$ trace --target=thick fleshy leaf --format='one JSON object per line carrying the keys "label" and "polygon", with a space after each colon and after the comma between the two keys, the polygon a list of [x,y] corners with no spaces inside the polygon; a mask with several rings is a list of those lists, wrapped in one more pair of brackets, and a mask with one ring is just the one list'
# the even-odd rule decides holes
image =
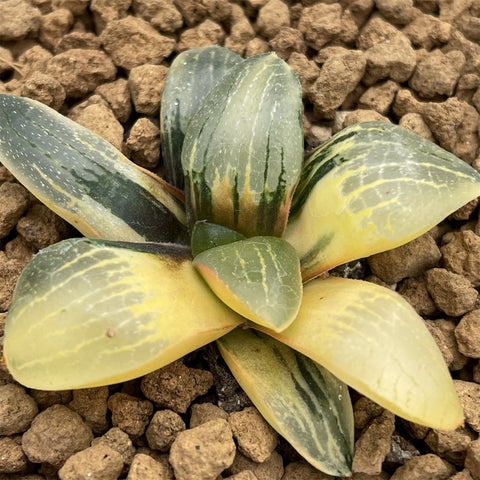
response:
{"label": "thick fleshy leaf", "polygon": [[302,285],[299,260],[294,249],[288,242],[276,237],[254,237],[247,239],[205,250],[194,258],[193,264],[218,297],[228,306],[246,318],[276,331],[285,329],[296,317],[302,299]]}
{"label": "thick fleshy leaf", "polygon": [[267,336],[248,330],[237,329],[217,341],[221,354],[239,383],[264,417],[276,431],[282,435],[305,459],[318,469],[332,475],[345,476],[350,475],[353,455],[353,412],[347,387],[324,368],[297,352]]}
{"label": "thick fleshy leaf", "polygon": [[337,377],[355,389],[396,414],[408,420],[434,428],[446,430],[457,428],[463,421],[463,412],[447,367],[435,342],[426,328],[423,321],[402,297],[389,289],[364,281],[330,277],[326,279],[313,280],[305,285],[302,306],[295,322],[282,333],[266,332],[324,366]]}
{"label": "thick fleshy leaf", "polygon": [[46,205],[73,225],[84,235],[126,241],[187,242],[183,205],[171,187],[160,179],[137,167],[106,141],[97,135],[39,102],[30,99],[0,94],[0,162],[10,170],[20,182]]}
{"label": "thick fleshy leaf", "polygon": [[150,372],[219,337],[241,323],[243,319],[225,306],[213,295],[194,269],[189,258],[187,248],[165,244],[129,244],[88,239],[75,239],[61,242],[38,253],[27,266],[19,278],[8,315],[5,328],[4,353],[9,370],[18,381],[28,387],[47,390],[58,390],[110,384],[134,378]]}
{"label": "thick fleshy leaf", "polygon": [[181,164],[181,152],[186,128],[193,115],[198,109],[209,91],[219,80],[229,68],[243,60],[241,56],[223,47],[217,46],[209,46],[186,50],[178,55],[170,66],[162,97],[160,118],[161,122],[162,153],[165,170],[165,178],[179,189],[183,189],[184,183],[183,170]]}
{"label": "thick fleshy leaf", "polygon": [[208,249],[245,239],[245,236],[235,231],[223,226],[204,221],[200,221],[195,223],[192,233],[192,237],[191,241],[192,247],[192,252],[194,256]]}
{"label": "thick fleshy leaf", "polygon": [[247,236],[264,235],[281,235],[284,231],[293,192],[299,177],[303,156],[302,101],[299,81],[289,66],[274,54],[270,53],[249,58],[230,69],[212,89],[187,128],[182,153],[182,164],[186,178],[185,191],[189,223],[193,224],[197,220],[205,220],[226,226]]}
{"label": "thick fleshy leaf", "polygon": [[429,141],[403,128],[382,122],[369,122],[348,127],[323,145],[306,160],[301,179],[293,201],[290,220],[284,238],[294,245],[301,259],[303,278],[307,280],[337,265],[399,246],[415,238],[434,226],[451,213],[480,194],[480,174],[463,161]]}

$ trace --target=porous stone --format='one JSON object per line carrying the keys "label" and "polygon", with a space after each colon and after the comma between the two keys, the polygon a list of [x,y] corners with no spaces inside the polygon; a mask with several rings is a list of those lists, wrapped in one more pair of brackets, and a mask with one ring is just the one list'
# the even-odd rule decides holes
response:
{"label": "porous stone", "polygon": [[93,437],[92,431],[83,421],[79,415],[63,405],[53,405],[37,415],[33,421],[30,428],[24,434],[22,438],[22,448],[30,461],[36,463],[48,463],[53,465],[59,467],[70,457],[74,454],[89,447]]}
{"label": "porous stone", "polygon": [[271,39],[277,35],[283,27],[290,27],[290,18],[289,9],[286,3],[281,0],[270,0],[258,11],[257,24],[257,28],[260,34],[269,39]]}
{"label": "porous stone", "polygon": [[248,407],[239,412],[232,412],[229,417],[229,422],[233,435],[237,442],[239,450],[242,454],[256,462],[261,463],[270,457],[277,444],[277,434],[263,418],[255,407]]}
{"label": "porous stone", "polygon": [[[245,470],[233,475],[229,476],[224,479],[226,480],[258,480],[255,474],[250,470]],[[282,480],[284,480],[284,477],[282,477]]]}
{"label": "porous stone", "polygon": [[402,31],[410,40],[415,46],[429,50],[435,47],[438,47],[448,42],[450,38],[452,30],[452,26],[447,22],[441,20],[435,16],[427,14],[418,14]]}
{"label": "porous stone", "polygon": [[39,32],[39,39],[43,46],[53,51],[60,40],[71,28],[74,22],[74,18],[72,12],[67,9],[61,8],[41,17],[41,24]]}
{"label": "porous stone", "polygon": [[80,16],[85,14],[91,0],[52,0],[52,6],[54,10],[63,9],[67,9],[71,11],[73,15]]}
{"label": "porous stone", "polygon": [[232,433],[227,421],[222,419],[216,419],[178,434],[170,449],[169,460],[174,470],[175,478],[179,480],[214,480],[224,470],[232,464],[235,456],[235,444],[232,437]]}
{"label": "porous stone", "polygon": [[352,468],[354,472],[360,472],[372,475],[377,475],[381,473],[383,463],[387,454],[390,453],[392,437],[395,427],[395,417],[391,412],[384,410],[382,414],[372,419],[368,425],[363,430],[355,444],[355,451]]}
{"label": "porous stone", "polygon": [[369,122],[373,121],[378,122],[384,122],[391,123],[388,117],[382,115],[374,110],[365,110],[361,109],[359,110],[355,110],[350,112],[346,112],[343,122],[342,129],[352,125],[363,122]]}
{"label": "porous stone", "polygon": [[137,453],[134,457],[128,473],[127,480],[143,480],[147,479],[164,480],[174,480],[173,472],[167,462],[159,462],[152,456],[142,453]]}
{"label": "porous stone", "polygon": [[21,272],[25,266],[25,262],[15,259],[9,259],[2,250],[0,253],[0,311],[7,311],[10,305],[15,284]]}
{"label": "porous stone", "polygon": [[13,438],[11,437],[0,437],[0,474],[9,474],[19,472],[27,468],[28,460],[22,449],[20,437]]}
{"label": "porous stone", "polygon": [[423,98],[432,98],[439,95],[451,96],[454,91],[463,67],[465,63],[465,57],[462,52],[453,50],[445,54],[439,50],[435,50],[426,55],[418,62],[414,72],[409,81],[409,85],[413,89]]}
{"label": "porous stone", "polygon": [[361,396],[354,404],[353,408],[355,428],[360,429],[364,429],[374,418],[378,417],[383,413],[384,409],[376,403],[370,399],[366,397]]}
{"label": "porous stone", "polygon": [[114,79],[116,74],[116,68],[110,59],[104,52],[100,51],[84,49],[73,49],[66,52],[60,53],[49,60],[47,66],[47,73],[57,79],[63,86],[68,97],[79,98],[94,90],[100,84]]}
{"label": "porous stone", "polygon": [[74,31],[65,35],[58,40],[55,46],[55,53],[61,53],[67,51],[71,49],[87,49],[98,50],[101,48],[101,44],[100,40],[97,36],[92,33],[88,32],[80,32]]}
{"label": "porous stone", "polygon": [[396,93],[400,87],[397,83],[391,80],[388,80],[378,85],[375,85],[367,89],[361,96],[358,104],[359,108],[369,109],[374,110],[383,115],[388,114]]}
{"label": "porous stone", "polygon": [[341,33],[342,29],[342,9],[339,3],[328,4],[324,3],[317,3],[312,6],[304,8],[298,22],[298,28],[304,37],[306,45],[316,50],[318,50]]}
{"label": "porous stone", "polygon": [[456,472],[455,468],[435,454],[426,454],[414,457],[396,470],[390,480],[446,480]]}
{"label": "porous stone", "polygon": [[469,220],[473,213],[476,209],[479,203],[479,198],[477,197],[456,210],[456,211],[449,215],[448,219],[459,221],[464,221]]}
{"label": "porous stone", "polygon": [[465,467],[470,474],[473,480],[480,480],[480,438],[471,442],[467,448],[466,456],[465,461]]}
{"label": "porous stone", "polygon": [[63,86],[55,77],[39,72],[33,72],[25,81],[21,87],[21,95],[41,102],[53,109],[59,110],[63,104],[66,98],[66,93]]}
{"label": "porous stone", "polygon": [[173,0],[176,7],[181,13],[184,19],[187,26],[191,27],[200,23],[204,21],[207,16],[208,12],[206,7],[202,1],[194,0]]}
{"label": "porous stone", "polygon": [[143,19],[130,16],[121,19],[109,22],[101,33],[100,38],[104,48],[113,60],[116,65],[125,69],[130,70],[137,66],[145,64],[159,64],[174,51],[175,41],[171,38],[161,35],[157,30]]}
{"label": "porous stone", "polygon": [[393,284],[407,277],[415,277],[427,269],[432,268],[437,265],[441,257],[441,252],[431,235],[427,233],[399,247],[369,257],[368,262],[372,272],[388,284]]}
{"label": "porous stone", "polygon": [[426,271],[426,276],[427,288],[435,303],[442,311],[451,316],[460,316],[474,309],[478,296],[478,292],[474,289],[469,280],[460,275],[448,271],[442,268],[434,268]]}
{"label": "porous stone", "polygon": [[306,54],[306,46],[304,42],[302,34],[296,29],[289,27],[282,27],[279,31],[269,42],[270,45],[279,56],[287,62],[289,58],[294,52],[298,54]]}
{"label": "porous stone", "polygon": [[301,53],[294,52],[289,56],[288,63],[295,73],[298,76],[302,86],[302,90],[304,97],[310,89],[312,85],[318,77],[320,73],[320,69],[317,65],[313,60],[309,60],[307,56]]}
{"label": "porous stone", "polygon": [[183,31],[180,36],[180,39],[176,46],[176,51],[181,52],[188,49],[212,45],[215,44],[220,44],[225,40],[226,35],[221,25],[208,18],[200,24],[189,29]]}
{"label": "porous stone", "polygon": [[147,428],[145,433],[148,444],[151,449],[165,452],[168,451],[178,434],[186,429],[185,424],[180,416],[176,413],[170,410],[156,411]]}
{"label": "porous stone", "polygon": [[95,437],[92,442],[92,446],[97,445],[105,445],[118,452],[121,456],[125,465],[131,465],[135,452],[135,448],[129,436],[118,427],[113,427],[106,432],[100,437]]}
{"label": "porous stone", "polygon": [[90,9],[92,12],[96,31],[98,34],[102,32],[107,24],[107,23],[125,18],[127,16],[127,12],[132,3],[132,0],[91,0],[90,5]]}
{"label": "porous stone", "polygon": [[196,403],[191,406],[191,415],[189,424],[190,428],[193,428],[214,419],[223,419],[227,420],[229,417],[228,413],[219,407],[211,403]]}
{"label": "porous stone", "polygon": [[432,133],[430,129],[424,120],[421,114],[412,112],[413,113],[407,113],[400,118],[399,122],[399,126],[407,129],[419,135],[428,140],[433,142],[434,138]]}
{"label": "porous stone", "polygon": [[278,452],[274,451],[268,459],[261,463],[255,462],[237,451],[232,465],[227,470],[228,475],[234,475],[249,469],[258,480],[281,480],[283,476],[284,472],[283,462],[282,458]]}
{"label": "porous stone", "polygon": [[41,410],[44,410],[56,404],[61,404],[66,405],[73,399],[72,391],[68,390],[54,391],[47,391],[41,390],[31,389],[30,394],[34,399]]}
{"label": "porous stone", "polygon": [[165,83],[168,72],[168,68],[162,65],[145,64],[134,68],[129,72],[128,85],[134,106],[137,113],[149,116],[157,116],[158,114]]}
{"label": "porous stone", "polygon": [[442,246],[441,249],[445,266],[449,271],[463,276],[469,280],[475,286],[480,286],[480,237],[470,230],[466,230],[458,232],[454,232],[452,238],[447,244]]}
{"label": "porous stone", "polygon": [[162,33],[172,33],[183,27],[183,18],[181,12],[177,9],[172,0],[133,0],[132,7],[135,14],[137,16],[148,22]]}
{"label": "porous stone", "polygon": [[384,18],[397,25],[405,25],[411,22],[415,15],[414,3],[413,0],[376,0],[375,3],[377,8]]}
{"label": "porous stone", "polygon": [[33,7],[29,1],[23,0],[5,0],[0,3],[0,41],[10,41],[12,42],[21,40],[29,36],[35,36],[39,29],[41,20],[41,13],[37,8]]}
{"label": "porous stone", "polygon": [[[288,464],[285,468],[285,472],[281,480],[333,480],[334,477],[332,477],[316,469],[306,462],[304,461],[296,461]],[[355,474],[350,478],[355,479]]]}
{"label": "porous stone", "polygon": [[452,50],[460,50],[465,56],[466,60],[463,73],[473,73],[480,74],[480,46],[477,42],[473,42],[468,39],[458,30],[452,28],[452,32],[448,42],[442,49],[445,53]]}
{"label": "porous stone", "polygon": [[107,103],[107,102],[97,95],[94,95],[70,111],[69,116],[74,121],[96,133],[114,146],[119,150],[121,150],[124,132],[123,127],[117,119]]}
{"label": "porous stone", "polygon": [[423,278],[407,278],[400,283],[397,290],[412,306],[419,315],[431,316],[438,312],[437,308],[427,289],[425,281]]}
{"label": "porous stone", "polygon": [[400,30],[385,20],[380,16],[373,15],[364,25],[357,40],[357,47],[364,51],[380,43],[389,41],[399,34]]}
{"label": "porous stone", "polygon": [[160,156],[160,130],[152,121],[146,118],[139,118],[133,125],[125,142],[123,151],[127,157],[142,167],[150,169],[156,167],[159,162]]}
{"label": "porous stone", "polygon": [[255,37],[255,31],[252,25],[240,5],[232,4],[232,8],[230,18],[230,34],[225,39],[225,47],[241,55],[245,54],[249,42],[255,39],[260,40],[265,43],[267,43],[258,37]]}
{"label": "porous stone", "polygon": [[114,427],[118,427],[133,438],[143,435],[153,412],[153,406],[150,401],[141,399],[125,393],[116,393],[109,397],[107,403],[112,415],[112,423]]}
{"label": "porous stone", "polygon": [[408,80],[413,72],[416,64],[416,56],[408,38],[401,33],[400,33],[383,42],[374,45],[365,52],[366,62],[366,70],[362,81],[367,85],[372,85],[383,79],[390,79],[398,83],[402,83]]}
{"label": "porous stone", "polygon": [[460,351],[459,348],[455,333],[456,328],[456,324],[453,320],[445,319],[439,319],[435,320],[426,320],[425,324],[438,346],[449,369],[455,371],[462,369],[467,364],[468,360]]}
{"label": "porous stone", "polygon": [[169,365],[144,376],[141,383],[141,389],[146,398],[152,401],[161,408],[167,408],[179,413],[185,413],[191,403],[197,396],[205,394],[213,384],[213,378],[210,372],[198,369],[188,368],[180,361],[176,361]]}
{"label": "porous stone", "polygon": [[89,478],[105,480],[117,480],[123,468],[123,460],[121,455],[116,451],[105,445],[97,444],[81,451],[68,458],[58,473],[60,480],[88,480]]}
{"label": "porous stone", "polygon": [[[24,79],[29,77],[32,73],[46,73],[47,69],[48,61],[53,58],[53,54],[44,48],[39,45],[33,45],[32,47],[25,50],[18,58],[18,62],[21,66],[21,73]],[[17,73],[14,75],[18,75]]]}
{"label": "porous stone", "polygon": [[427,444],[432,450],[434,452],[446,460],[458,466],[463,466],[468,446],[477,436],[469,429],[465,427],[458,427],[456,430],[446,431],[433,429],[429,432],[425,440]]}
{"label": "porous stone", "polygon": [[100,85],[96,88],[95,93],[101,96],[108,103],[116,118],[122,123],[126,122],[131,114],[132,108],[130,93],[128,86],[128,80],[123,78],[118,78],[117,80]]}
{"label": "porous stone", "polygon": [[480,310],[474,310],[463,316],[455,330],[455,334],[458,344],[459,351],[466,356],[472,358],[480,358]]}
{"label": "porous stone", "polygon": [[30,427],[32,421],[38,413],[38,408],[33,398],[26,393],[24,388],[16,384],[8,384],[0,386],[0,435],[11,435],[24,432]]}
{"label": "porous stone", "polygon": [[101,387],[73,390],[73,400],[69,403],[70,408],[78,413],[90,427],[94,433],[99,434],[104,433],[108,428],[108,421],[106,417],[107,413],[107,400],[109,396],[109,392],[108,387]]}
{"label": "porous stone", "polygon": [[29,204],[30,198],[26,189],[18,183],[9,182],[0,183],[0,197],[2,201],[0,205],[0,238],[6,237],[15,226],[17,222],[27,209]]}
{"label": "porous stone", "polygon": [[480,385],[473,382],[454,379],[455,387],[461,403],[464,413],[464,417],[465,421],[471,428],[477,432],[480,432],[480,410],[477,408],[480,403]]}

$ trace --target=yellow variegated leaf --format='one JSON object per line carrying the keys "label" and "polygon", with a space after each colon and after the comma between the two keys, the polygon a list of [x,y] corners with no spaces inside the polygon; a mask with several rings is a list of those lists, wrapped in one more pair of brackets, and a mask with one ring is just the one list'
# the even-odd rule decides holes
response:
{"label": "yellow variegated leaf", "polygon": [[221,353],[235,377],[258,409],[274,429],[279,433],[311,464],[322,471],[332,475],[345,476],[350,475],[353,455],[353,413],[347,386],[322,367],[308,358],[269,337],[250,330],[237,329],[217,341]]}
{"label": "yellow variegated leaf", "polygon": [[451,213],[480,194],[480,174],[463,161],[434,144],[403,128],[382,122],[368,122],[347,128],[325,143],[306,160],[299,185],[295,193],[289,222],[284,238],[294,245],[301,260],[303,277],[307,280],[337,265],[399,246],[415,238],[434,226]]}
{"label": "yellow variegated leaf", "polygon": [[4,353],[9,370],[18,381],[28,387],[46,390],[58,390],[102,385],[125,381],[148,373],[217,338],[241,323],[243,319],[225,306],[213,295],[194,269],[185,248],[159,244],[128,244],[87,239],[75,239],[61,242],[42,251],[33,258],[19,278],[8,315],[5,328]]}
{"label": "yellow variegated leaf", "polygon": [[439,349],[420,318],[409,304],[398,294],[386,288],[364,281],[330,277],[311,281],[304,286],[304,297],[297,319],[285,330],[279,333],[264,331],[321,364],[340,379],[355,389],[396,414],[411,421],[434,428],[447,430],[456,428],[463,422],[463,412],[448,370]]}
{"label": "yellow variegated leaf", "polygon": [[302,297],[302,285],[299,261],[294,248],[285,241],[276,237],[253,237],[205,250],[195,257],[193,264],[219,298],[228,306],[248,319],[277,331],[286,328],[296,317]]}
{"label": "yellow variegated leaf", "polygon": [[162,180],[134,165],[108,142],[99,136],[41,103],[30,99],[0,94],[0,161],[32,193],[51,209],[73,225],[84,235],[125,241],[144,242],[187,242],[185,213],[178,193]]}

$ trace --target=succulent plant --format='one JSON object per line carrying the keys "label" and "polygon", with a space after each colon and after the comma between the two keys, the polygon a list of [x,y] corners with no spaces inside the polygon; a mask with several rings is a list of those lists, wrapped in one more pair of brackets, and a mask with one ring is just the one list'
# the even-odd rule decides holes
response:
{"label": "succulent plant", "polygon": [[183,51],[171,65],[161,104],[162,147],[166,181],[136,166],[102,138],[36,101],[0,94],[0,161],[38,198],[79,230],[86,237],[64,240],[37,253],[17,281],[5,328],[4,353],[9,370],[18,381],[28,387],[53,390],[91,387],[125,381],[153,371],[214,340],[232,372],[267,421],[315,467],[332,475],[349,475],[353,456],[353,413],[347,385],[408,420],[439,429],[453,429],[463,422],[463,413],[450,376],[439,349],[414,309],[396,292],[366,281],[329,277],[325,272],[338,265],[399,246],[426,232],[452,212],[480,194],[480,175],[462,160],[417,135],[392,124],[376,122],[357,124],[340,132],[303,159],[302,92],[293,70],[273,53],[245,59],[219,46]]}

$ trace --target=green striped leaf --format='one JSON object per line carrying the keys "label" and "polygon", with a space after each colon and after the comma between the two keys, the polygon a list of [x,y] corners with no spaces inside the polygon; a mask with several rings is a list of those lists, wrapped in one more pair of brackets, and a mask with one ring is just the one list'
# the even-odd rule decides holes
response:
{"label": "green striped leaf", "polygon": [[193,264],[218,297],[228,306],[246,318],[276,331],[286,328],[296,318],[302,297],[302,285],[299,260],[293,247],[278,237],[253,237],[247,239],[205,250],[194,258]]}
{"label": "green striped leaf", "polygon": [[0,95],[0,162],[12,172],[25,187],[50,208],[73,225],[84,235],[126,241],[187,242],[186,221],[182,203],[166,183],[149,173],[140,169],[127,159],[109,143],[97,135],[37,101],[9,95]]}
{"label": "green striped leaf", "polygon": [[212,89],[199,110],[194,116],[186,132],[182,154],[182,164],[186,179],[187,216],[191,225],[197,220],[205,220],[225,226],[248,236],[263,235],[281,236],[286,223],[294,188],[299,177],[303,156],[302,101],[299,81],[288,65],[273,53],[252,57],[231,68]]}
{"label": "green striped leaf", "polygon": [[422,234],[437,224],[448,215],[480,194],[480,175],[466,163],[438,146],[403,128],[382,122],[369,122],[348,127],[323,145],[306,160],[301,179],[293,201],[290,220],[284,238],[295,247],[301,260],[303,277],[307,280],[337,265],[402,245]]}
{"label": "green striped leaf", "polygon": [[324,368],[304,356],[271,338],[251,330],[237,329],[216,341],[221,353],[235,377],[263,416],[277,432],[281,435],[309,462],[316,468],[326,473],[343,477],[351,474],[353,451],[353,413],[347,387]]}
{"label": "green striped leaf", "polygon": [[192,254],[195,256],[202,252],[211,248],[245,239],[245,236],[223,226],[204,221],[200,221],[195,223],[192,233]]}
{"label": "green striped leaf", "polygon": [[190,120],[199,108],[208,92],[231,67],[243,60],[241,56],[225,48],[218,46],[207,46],[188,50],[179,54],[172,63],[169,69],[162,97],[160,118],[161,122],[161,140],[163,160],[165,171],[165,179],[180,189],[184,188],[184,178],[181,163],[181,154],[186,128]]}
{"label": "green striped leaf", "polygon": [[447,367],[435,342],[426,328],[423,321],[402,297],[389,289],[364,281],[330,277],[311,281],[304,286],[304,295],[301,308],[295,321],[284,331],[277,333],[265,330],[265,332],[324,366],[337,377],[358,391],[399,416],[416,423],[443,430],[456,429],[463,421],[463,412]]}
{"label": "green striped leaf", "polygon": [[219,337],[244,321],[219,301],[210,291],[195,271],[189,259],[188,248],[166,244],[131,244],[83,238],[63,241],[38,253],[22,272],[15,289],[5,328],[4,351],[8,368],[17,381],[28,387],[46,390],[57,390],[97,386],[120,382],[141,376],[167,364]]}

